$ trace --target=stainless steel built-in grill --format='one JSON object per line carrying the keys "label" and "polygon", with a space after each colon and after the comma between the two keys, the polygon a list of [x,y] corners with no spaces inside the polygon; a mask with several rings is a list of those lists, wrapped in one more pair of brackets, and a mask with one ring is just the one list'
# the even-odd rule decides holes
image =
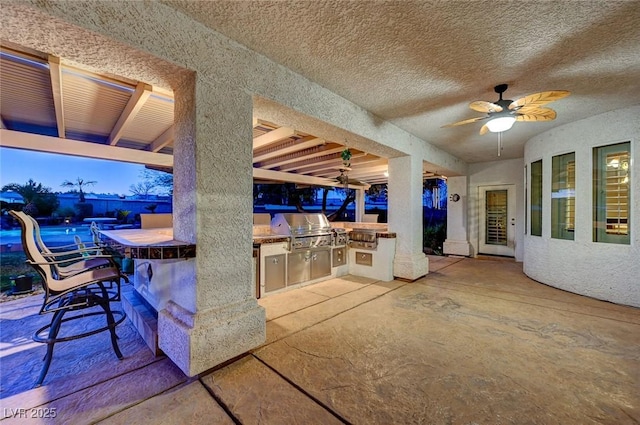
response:
{"label": "stainless steel built-in grill", "polygon": [[330,224],[324,214],[285,213],[275,215],[271,222],[271,232],[280,235],[286,235],[290,237],[290,251],[287,255],[287,273],[286,286],[292,285],[331,275],[331,256],[332,234]]}
{"label": "stainless steel built-in grill", "polygon": [[322,247],[330,247],[332,243],[332,234],[329,222],[324,214],[289,213],[275,214],[271,222],[271,232],[275,234],[290,236],[291,240],[291,250],[305,250]]}

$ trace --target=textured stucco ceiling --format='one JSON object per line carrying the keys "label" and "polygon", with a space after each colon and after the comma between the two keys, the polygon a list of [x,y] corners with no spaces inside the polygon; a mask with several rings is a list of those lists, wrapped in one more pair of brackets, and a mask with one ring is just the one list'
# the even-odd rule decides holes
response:
{"label": "textured stucco ceiling", "polygon": [[493,87],[504,82],[510,85],[505,97],[511,99],[546,90],[569,90],[573,95],[548,105],[559,113],[555,121],[540,123],[518,123],[504,135],[502,159],[522,157],[524,143],[533,136],[554,127],[640,102],[640,1],[634,1],[398,1],[209,1],[163,0],[169,5],[246,46],[284,65],[400,127],[470,163],[496,160],[496,134],[478,135],[481,123],[442,129],[442,125],[482,115],[469,109],[468,104],[475,100],[497,101]]}

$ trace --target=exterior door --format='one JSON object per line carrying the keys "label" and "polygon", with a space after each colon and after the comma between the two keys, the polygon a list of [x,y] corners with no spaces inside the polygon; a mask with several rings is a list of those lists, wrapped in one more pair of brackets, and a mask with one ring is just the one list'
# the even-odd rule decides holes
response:
{"label": "exterior door", "polygon": [[515,194],[515,185],[503,185],[499,186],[479,186],[479,253],[515,257],[515,216],[516,211]]}

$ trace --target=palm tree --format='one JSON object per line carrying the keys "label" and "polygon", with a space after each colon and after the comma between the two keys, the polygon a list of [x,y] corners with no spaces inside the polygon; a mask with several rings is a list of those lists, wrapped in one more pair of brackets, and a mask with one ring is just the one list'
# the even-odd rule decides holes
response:
{"label": "palm tree", "polygon": [[[36,204],[39,198],[46,198],[50,202],[57,202],[57,198],[52,193],[50,188],[44,186],[40,183],[36,183],[33,179],[29,179],[26,184],[11,183],[2,187],[1,191],[12,191],[22,196],[25,204],[23,211],[32,216],[38,215],[39,210]],[[57,206],[53,206],[54,210]],[[52,197],[54,199],[48,199]]]}
{"label": "palm tree", "polygon": [[79,192],[79,202],[83,203],[86,201],[84,192],[83,191],[83,187],[89,186],[93,185],[97,183],[97,181],[87,181],[78,177],[75,181],[71,181],[67,180],[64,181],[61,186],[66,187],[77,187]]}

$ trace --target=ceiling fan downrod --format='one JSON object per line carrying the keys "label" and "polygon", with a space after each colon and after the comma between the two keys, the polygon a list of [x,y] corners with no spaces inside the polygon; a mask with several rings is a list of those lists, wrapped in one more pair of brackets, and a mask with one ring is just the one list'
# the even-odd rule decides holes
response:
{"label": "ceiling fan downrod", "polygon": [[497,94],[499,94],[499,101],[502,101],[503,99],[502,94],[507,90],[508,86],[508,84],[502,84],[495,86],[494,89]]}

